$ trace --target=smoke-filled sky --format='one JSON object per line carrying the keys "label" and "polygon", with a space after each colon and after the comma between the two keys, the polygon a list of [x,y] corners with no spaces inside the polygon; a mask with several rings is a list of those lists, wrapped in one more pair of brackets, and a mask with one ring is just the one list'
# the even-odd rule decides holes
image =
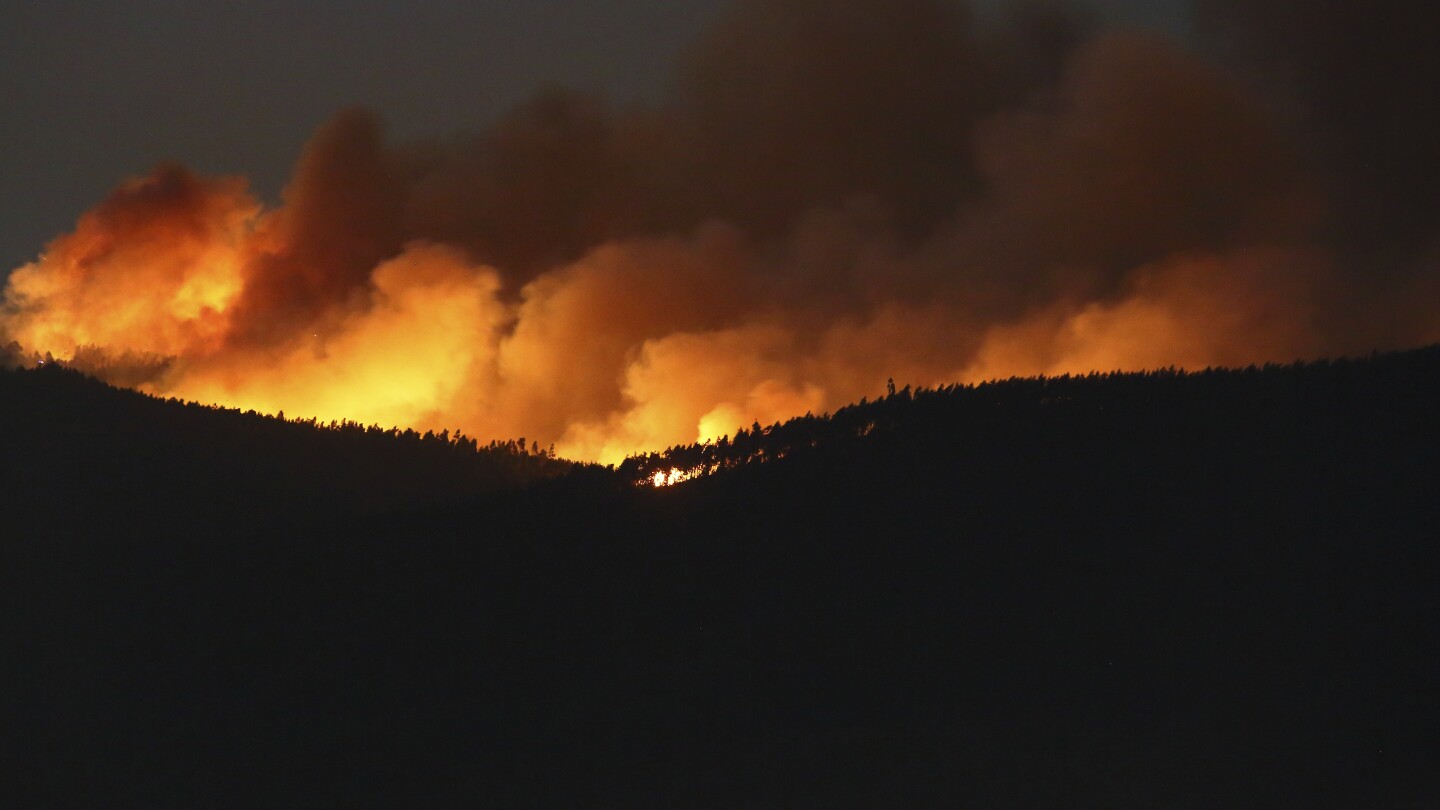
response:
{"label": "smoke-filled sky", "polygon": [[[544,85],[558,84],[604,94],[614,101],[657,98],[673,78],[673,58],[719,14],[725,0],[412,0],[338,0],[221,2],[56,0],[6,4],[0,23],[0,233],[0,276],[31,259],[109,187],[164,160],[180,161],[204,173],[245,174],[260,197],[275,201],[300,148],[315,128],[344,106],[361,104],[380,112],[396,137],[439,136],[480,129]],[[1181,0],[1091,0],[1086,8],[1113,18],[1179,32],[1185,21]],[[1004,0],[978,0],[979,13],[998,16]]]}
{"label": "smoke-filled sky", "polygon": [[1440,341],[1440,62],[1428,39],[1440,26],[1435,4],[1224,0],[1004,6],[951,0],[692,0],[630,3],[344,4],[30,4],[9,14],[0,59],[7,123],[0,131],[0,256],[19,268],[9,278],[0,336],[153,393],[307,416],[460,430],[483,439],[528,436],[572,456],[605,460],[838,405],[882,390],[886,379],[923,385],[1022,374],[1281,360]]}

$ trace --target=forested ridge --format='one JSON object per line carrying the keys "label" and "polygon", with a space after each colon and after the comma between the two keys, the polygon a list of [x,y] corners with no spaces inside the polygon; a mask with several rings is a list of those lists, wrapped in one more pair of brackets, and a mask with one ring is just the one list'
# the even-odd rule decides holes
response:
{"label": "forested ridge", "polygon": [[[0,512],[5,661],[0,714],[8,747],[0,789],[14,806],[1173,807],[1428,807],[1440,802],[1440,591],[1435,585],[1440,513],[1440,346],[1361,359],[1244,369],[1064,377],[892,392],[841,410],[627,461],[616,469],[567,464],[513,443],[489,449],[347,425],[331,429],[142,398],[61,370],[6,372],[0,384],[5,466]],[[659,489],[648,483],[673,469],[700,477]]]}
{"label": "forested ridge", "polygon": [[1433,396],[1440,347],[1354,359],[1187,371],[1173,369],[1009,379],[975,384],[896,390],[892,380],[885,396],[873,402],[863,399],[832,414],[808,415],[770,426],[755,425],[712,443],[679,446],[627,459],[620,467],[621,475],[634,480],[682,480],[789,457],[816,457],[838,462],[851,455],[891,451],[898,444],[920,465],[950,459],[969,461],[976,452],[1046,452],[1047,445],[1059,454],[1118,430],[1128,442],[1149,436],[1157,448],[1185,443],[1173,430],[1206,431],[1223,441],[1279,439],[1283,436],[1251,436],[1257,429],[1292,434],[1306,431],[1306,420],[1339,420],[1366,415],[1381,419],[1412,411],[1417,398]]}
{"label": "forested ridge", "polygon": [[344,422],[319,423],[157,398],[126,389],[115,388],[52,361],[34,368],[0,370],[0,448],[6,459],[2,484],[11,518],[51,532],[68,528],[104,534],[130,530],[125,518],[147,524],[154,519],[173,519],[181,532],[225,532],[228,522],[243,524],[258,518],[269,524],[452,500],[472,492],[526,485],[574,466],[521,439],[481,443],[464,435]]}

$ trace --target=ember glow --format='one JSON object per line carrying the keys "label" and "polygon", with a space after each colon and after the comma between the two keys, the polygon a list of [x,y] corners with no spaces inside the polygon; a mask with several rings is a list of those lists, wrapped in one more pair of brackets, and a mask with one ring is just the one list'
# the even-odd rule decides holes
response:
{"label": "ember glow", "polygon": [[657,488],[670,486],[697,477],[693,472],[672,467],[665,471],[656,471],[650,479],[651,485]]}
{"label": "ember glow", "polygon": [[[1368,178],[1328,122],[1284,114],[1310,100],[1306,84],[1252,81],[1265,62],[1222,63],[1159,35],[1109,33],[1039,11],[980,29],[958,5],[934,0],[862,0],[843,16],[817,0],[739,2],[682,58],[672,96],[646,109],[615,110],[586,95],[552,90],[517,108],[487,132],[450,143],[388,143],[376,115],[343,111],[312,137],[277,208],[261,205],[238,178],[208,178],[171,164],[125,182],[35,260],[10,274],[0,326],[4,340],[155,394],[303,417],[461,431],[484,440],[525,436],[572,458],[616,462],[628,454],[699,441],[882,393],[887,378],[919,386],[1042,373],[1279,361],[1440,341],[1440,221],[1434,198],[1394,220],[1360,218],[1346,191]],[[1216,0],[1211,18],[1250,31],[1243,12]]]}

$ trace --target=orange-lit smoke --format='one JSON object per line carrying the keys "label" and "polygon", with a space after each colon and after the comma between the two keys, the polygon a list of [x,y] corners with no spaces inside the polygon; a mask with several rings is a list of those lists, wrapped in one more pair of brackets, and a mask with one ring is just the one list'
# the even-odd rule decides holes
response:
{"label": "orange-lit smoke", "polygon": [[157,168],[150,177],[125,183],[97,208],[81,218],[74,232],[53,242],[39,261],[12,272],[6,292],[7,303],[15,310],[6,314],[6,331],[29,347],[70,358],[80,346],[95,345],[127,352],[163,355],[214,351],[229,332],[228,312],[244,286],[244,267],[259,206],[244,193],[243,183],[234,180],[206,181],[170,164]]}
{"label": "orange-lit smoke", "polygon": [[1031,10],[996,28],[977,29],[959,6],[939,0],[862,0],[840,14],[819,0],[743,0],[685,55],[672,98],[648,109],[617,112],[591,97],[551,90],[465,142],[390,145],[373,114],[346,110],[319,131],[303,154],[280,207],[264,209],[236,178],[208,179],[171,164],[122,185],[39,258],[10,275],[0,326],[4,338],[157,394],[286,414],[553,442],[562,455],[613,462],[630,453],[731,434],[739,427],[825,410],[883,391],[886,379],[922,385],[1041,373],[1259,362],[1440,340],[1434,309],[1414,302],[1438,290],[1435,239],[1376,268],[1357,268],[1350,246],[1327,237],[1336,206],[1324,158],[1268,93],[1162,37],[1093,32],[1061,15]]}

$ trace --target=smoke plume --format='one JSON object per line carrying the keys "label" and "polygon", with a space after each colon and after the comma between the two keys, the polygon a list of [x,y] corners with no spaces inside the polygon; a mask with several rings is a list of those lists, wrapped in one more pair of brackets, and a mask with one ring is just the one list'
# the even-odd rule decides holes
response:
{"label": "smoke plume", "polygon": [[1424,20],[1359,10],[1326,17],[1315,3],[1200,0],[1199,16],[1211,40],[1198,46],[1143,32],[1105,31],[1056,9],[1025,8],[991,26],[948,0],[738,0],[681,58],[667,98],[641,109],[554,87],[540,92],[485,131],[461,140],[391,143],[378,116],[359,108],[340,112],[306,146],[278,208],[262,207],[237,178],[205,178],[172,164],[125,183],[8,280],[0,336],[156,394],[304,416],[554,442],[563,455],[614,462],[628,453],[732,434],[736,428],[824,410],[882,391],[887,378],[923,385],[1042,373],[1276,361],[1440,341],[1440,172],[1434,51],[1416,39]]}

